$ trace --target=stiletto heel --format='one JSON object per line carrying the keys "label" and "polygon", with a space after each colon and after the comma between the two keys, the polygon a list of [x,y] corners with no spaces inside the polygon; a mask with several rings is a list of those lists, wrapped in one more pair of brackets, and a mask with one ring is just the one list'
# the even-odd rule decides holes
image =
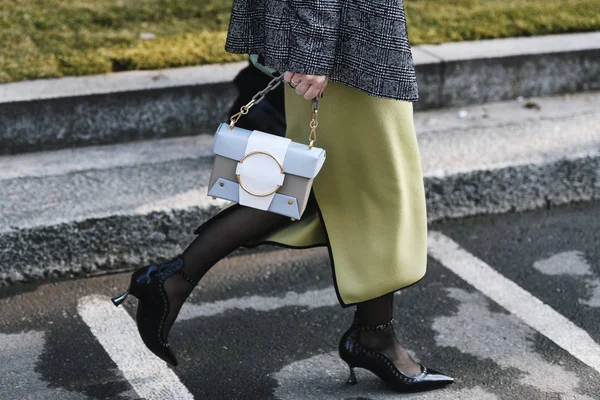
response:
{"label": "stiletto heel", "polygon": [[117,307],[124,302],[127,297],[129,293],[129,290],[126,290],[124,293],[111,299],[112,303]]}
{"label": "stiletto heel", "polygon": [[348,380],[347,379],[347,384],[349,384],[356,385],[357,383],[356,375],[355,374],[354,367],[350,365],[348,365],[350,370],[350,374]]}
{"label": "stiletto heel", "polygon": [[338,348],[340,357],[347,363],[350,368],[350,376],[347,382],[352,384],[356,384],[356,377],[353,369],[357,367],[366,369],[374,373],[395,390],[399,392],[414,392],[435,389],[453,383],[454,379],[434,370],[430,370],[421,364],[421,373],[415,376],[408,376],[401,372],[385,354],[381,352],[367,348],[360,343],[358,335],[360,330],[366,330],[379,331],[385,329],[393,329],[393,319],[386,324],[374,326],[361,324],[356,314],[352,325],[342,337]]}
{"label": "stiletto heel", "polygon": [[135,271],[131,277],[129,289],[122,294],[113,298],[112,303],[118,306],[131,294],[139,300],[136,315],[136,324],[141,337],[147,348],[166,362],[174,366],[178,364],[176,357],[168,342],[167,337],[163,329],[169,312],[169,302],[164,289],[164,281],[176,272],[194,287],[197,283],[181,271],[183,260],[180,255],[166,263],[146,266]]}

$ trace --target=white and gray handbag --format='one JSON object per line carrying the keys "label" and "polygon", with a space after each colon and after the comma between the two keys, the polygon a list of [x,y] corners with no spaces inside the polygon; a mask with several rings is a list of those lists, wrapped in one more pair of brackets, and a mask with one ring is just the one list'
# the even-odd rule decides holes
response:
{"label": "white and gray handbag", "polygon": [[314,98],[311,103],[312,115],[308,145],[295,142],[289,139],[257,130],[252,131],[234,126],[239,118],[247,113],[251,107],[261,101],[268,92],[276,88],[283,79],[283,75],[273,79],[266,88],[256,94],[249,103],[241,107],[240,111],[230,118],[230,124],[222,123],[218,126],[214,139],[213,149],[215,160],[208,188],[208,195],[214,199],[219,198],[229,200],[250,207],[285,215],[294,220],[300,219],[306,207],[313,180],[317,176],[325,161],[325,150],[312,146],[316,139],[317,115],[319,103],[318,98]]}

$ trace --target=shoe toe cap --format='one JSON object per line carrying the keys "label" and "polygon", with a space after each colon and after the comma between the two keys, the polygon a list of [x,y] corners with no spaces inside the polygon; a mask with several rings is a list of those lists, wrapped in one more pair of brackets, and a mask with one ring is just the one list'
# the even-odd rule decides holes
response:
{"label": "shoe toe cap", "polygon": [[455,379],[442,373],[438,371],[430,369],[427,369],[427,374],[423,379],[424,382],[428,382],[449,383],[453,383]]}

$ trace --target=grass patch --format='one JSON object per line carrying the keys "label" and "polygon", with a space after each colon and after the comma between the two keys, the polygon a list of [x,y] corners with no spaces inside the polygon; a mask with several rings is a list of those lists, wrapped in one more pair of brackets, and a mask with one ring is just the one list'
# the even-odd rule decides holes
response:
{"label": "grass patch", "polygon": [[[0,82],[5,82],[72,75],[84,75],[126,70],[153,69],[245,60],[245,56],[226,53],[224,47],[232,0],[0,0]],[[413,45],[442,42],[600,30],[600,0],[507,0],[500,2],[493,0],[405,0],[410,38]],[[150,40],[140,40],[140,33],[150,32],[157,38]]]}
{"label": "grass patch", "polygon": [[413,45],[422,44],[499,38],[593,31],[600,30],[600,0],[505,0],[501,1],[489,0],[405,0],[410,41]]}

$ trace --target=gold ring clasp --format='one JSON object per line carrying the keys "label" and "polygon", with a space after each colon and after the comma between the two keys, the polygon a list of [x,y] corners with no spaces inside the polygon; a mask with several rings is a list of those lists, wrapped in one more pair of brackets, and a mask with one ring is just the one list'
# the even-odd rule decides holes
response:
{"label": "gold ring clasp", "polygon": [[[281,187],[281,185],[276,185],[275,189],[267,193],[256,193],[249,190],[243,183],[240,174],[236,174],[237,181],[242,189],[248,193],[254,196],[259,197],[266,197],[271,195],[277,192]],[[280,170],[280,172],[283,176],[285,173],[282,164],[271,154],[267,152],[261,151],[257,151],[246,154],[239,162],[241,165],[249,156],[260,154],[268,156],[272,158],[277,164]]]}

